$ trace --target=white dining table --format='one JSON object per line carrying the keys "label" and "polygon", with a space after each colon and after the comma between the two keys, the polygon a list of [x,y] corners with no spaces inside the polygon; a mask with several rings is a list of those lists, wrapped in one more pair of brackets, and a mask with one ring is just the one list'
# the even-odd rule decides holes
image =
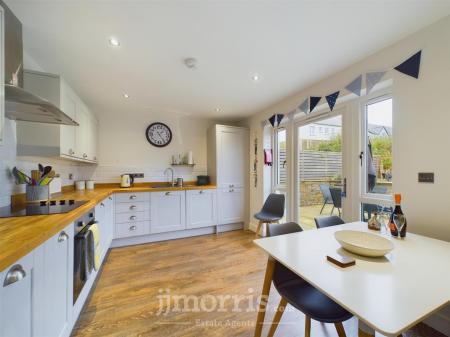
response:
{"label": "white dining table", "polygon": [[[427,317],[450,303],[450,243],[410,233],[403,239],[394,238],[387,234],[383,235],[394,243],[394,249],[383,258],[371,258],[355,255],[342,249],[334,237],[335,232],[341,230],[352,230],[365,231],[382,235],[367,228],[367,223],[356,222],[331,227],[254,240],[255,244],[264,250],[269,255],[255,332],[256,337],[261,335],[274,266],[276,260],[298,275],[346,309],[359,319],[359,336],[375,336],[375,331],[388,336],[398,336]],[[352,257],[357,261],[353,267],[341,268],[326,260],[326,256],[338,253]]]}

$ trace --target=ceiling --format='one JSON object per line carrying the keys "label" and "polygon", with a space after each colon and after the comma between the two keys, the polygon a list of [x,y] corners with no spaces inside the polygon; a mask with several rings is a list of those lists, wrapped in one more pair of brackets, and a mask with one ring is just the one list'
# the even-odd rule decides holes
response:
{"label": "ceiling", "polygon": [[[100,114],[159,113],[173,113],[222,119],[239,119],[260,111],[311,84],[383,48],[450,13],[450,0],[409,0],[275,1],[200,0],[196,1],[78,0],[5,0],[24,25],[24,42],[26,50],[46,71],[61,74],[94,112]],[[197,69],[189,69],[182,63],[186,57],[196,57]],[[121,45],[114,49],[107,40],[112,36],[118,37]],[[261,79],[256,82],[251,79],[257,73]],[[131,96],[125,100],[123,93],[127,93]]]}

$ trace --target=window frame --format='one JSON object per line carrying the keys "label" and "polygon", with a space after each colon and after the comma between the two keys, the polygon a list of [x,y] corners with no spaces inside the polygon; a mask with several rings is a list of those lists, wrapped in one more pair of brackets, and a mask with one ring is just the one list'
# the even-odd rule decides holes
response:
{"label": "window frame", "polygon": [[[360,110],[361,108],[361,133],[360,138],[361,150],[364,154],[362,159],[363,163],[360,167],[360,204],[366,203],[379,204],[385,206],[390,206],[393,199],[393,193],[389,194],[383,194],[366,192],[368,181],[367,164],[368,131],[368,106],[374,104],[391,99],[392,101],[392,144],[394,144],[394,99],[391,92],[387,92],[383,93],[377,92],[376,96],[366,98],[361,103]],[[394,154],[392,158],[393,166],[394,164]]]}

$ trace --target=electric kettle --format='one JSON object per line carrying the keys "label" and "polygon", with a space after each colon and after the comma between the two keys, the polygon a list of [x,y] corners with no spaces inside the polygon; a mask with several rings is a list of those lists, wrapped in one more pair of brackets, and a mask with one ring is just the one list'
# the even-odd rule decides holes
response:
{"label": "electric kettle", "polygon": [[122,175],[121,176],[121,182],[120,186],[123,187],[130,187],[132,182],[131,180],[132,180],[130,175],[128,174],[124,174]]}

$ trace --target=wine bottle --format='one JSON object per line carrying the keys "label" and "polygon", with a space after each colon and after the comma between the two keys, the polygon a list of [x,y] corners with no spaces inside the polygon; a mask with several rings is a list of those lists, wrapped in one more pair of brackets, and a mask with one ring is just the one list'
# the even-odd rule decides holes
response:
{"label": "wine bottle", "polygon": [[[397,228],[394,223],[394,215],[399,215],[404,216],[404,214],[401,208],[401,194],[396,194],[394,195],[395,201],[395,207],[392,213],[391,212],[390,223],[390,229],[391,235],[397,237],[399,234]],[[400,237],[405,237],[406,235],[407,227],[407,223],[405,218],[405,223],[403,227],[401,228]]]}

